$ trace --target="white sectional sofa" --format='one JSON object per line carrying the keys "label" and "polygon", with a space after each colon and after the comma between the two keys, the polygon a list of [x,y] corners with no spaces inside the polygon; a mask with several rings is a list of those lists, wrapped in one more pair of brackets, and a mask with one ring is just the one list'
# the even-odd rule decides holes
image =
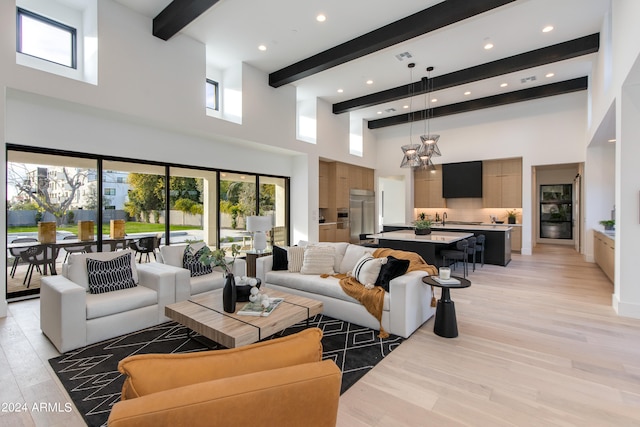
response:
{"label": "white sectional sofa", "polygon": [[[187,244],[176,244],[178,245],[161,246],[159,250],[159,254],[156,262],[177,268],[176,273],[182,278],[186,278],[186,282],[180,279],[179,283],[186,283],[186,286],[176,288],[176,301],[188,300],[191,296],[223,287],[225,282],[222,270],[217,266],[212,272],[204,275],[191,277],[188,269],[183,268],[183,256]],[[241,258],[237,258],[234,263],[233,270],[234,276],[239,277],[246,275],[246,261]],[[204,246],[203,242],[191,244],[195,252]]]}
{"label": "white sectional sofa", "polygon": [[[165,305],[175,302],[175,289],[188,287],[188,282],[182,283],[174,268],[155,263],[137,264],[130,250],[123,251],[79,254],[72,254],[67,263],[63,265],[62,274],[43,277],[40,295],[40,316],[41,330],[61,353],[104,340],[159,324],[169,320],[164,314]],[[109,261],[130,252],[133,279],[137,286],[103,293],[90,293],[89,288],[87,258],[104,262]]]}
{"label": "white sectional sofa", "polygon": [[[323,302],[323,313],[328,316],[375,329],[380,329],[380,323],[355,299],[345,293],[339,283],[339,279],[331,276],[322,278],[321,275],[305,274],[283,270],[273,271],[273,256],[264,256],[256,259],[256,274],[268,288],[309,297]],[[431,307],[432,292],[430,286],[424,284],[421,279],[429,273],[422,271],[411,271],[389,281],[389,291],[384,294],[384,305],[381,323],[386,332],[407,338],[435,313],[435,308]],[[359,258],[366,253],[373,253],[376,249],[345,243],[328,243],[324,242],[319,245],[329,245],[335,248],[335,261],[334,272],[345,273],[352,270]]]}

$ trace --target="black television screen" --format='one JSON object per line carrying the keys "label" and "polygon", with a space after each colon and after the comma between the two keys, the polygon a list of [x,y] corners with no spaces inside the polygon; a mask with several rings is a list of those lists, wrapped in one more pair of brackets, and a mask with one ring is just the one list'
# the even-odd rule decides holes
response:
{"label": "black television screen", "polygon": [[482,161],[472,161],[470,162],[450,163],[442,165],[442,186],[444,198],[482,198]]}

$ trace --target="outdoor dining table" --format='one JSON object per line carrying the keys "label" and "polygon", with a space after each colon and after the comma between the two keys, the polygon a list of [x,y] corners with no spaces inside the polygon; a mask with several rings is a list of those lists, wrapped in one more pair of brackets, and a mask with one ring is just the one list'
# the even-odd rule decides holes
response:
{"label": "outdoor dining table", "polygon": [[[44,250],[45,261],[51,261],[46,258],[50,252],[56,254],[58,253],[59,249],[63,249],[67,247],[85,245],[89,247],[98,244],[98,240],[91,240],[69,239],[63,240],[61,239],[51,243],[33,242],[7,243],[7,249],[18,248],[23,248],[37,246],[43,246],[46,248],[52,248],[53,251]],[[123,238],[113,239],[107,236],[102,239],[103,249],[106,244],[110,247],[110,251],[114,251],[119,248],[126,248],[131,240],[136,240],[136,238]],[[45,262],[43,274],[48,274],[48,264],[51,264],[52,270],[50,275],[56,275],[55,262]]]}

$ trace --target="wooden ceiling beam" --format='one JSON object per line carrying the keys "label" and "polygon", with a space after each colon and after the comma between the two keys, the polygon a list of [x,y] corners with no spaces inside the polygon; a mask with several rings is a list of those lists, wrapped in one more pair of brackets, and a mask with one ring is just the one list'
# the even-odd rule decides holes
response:
{"label": "wooden ceiling beam", "polygon": [[161,39],[167,41],[203,13],[220,0],[174,0],[153,19],[153,25],[152,34]]}
{"label": "wooden ceiling beam", "polygon": [[410,113],[387,117],[382,119],[372,120],[368,122],[368,129],[375,129],[425,120],[427,112],[430,118],[441,117],[520,102],[569,93],[588,89],[588,77],[582,77],[573,79],[511,92],[467,101],[433,108],[428,110],[415,111]]}
{"label": "wooden ceiling beam", "polygon": [[447,26],[510,3],[516,0],[448,0],[438,4],[329,49],[269,74],[269,84],[273,87],[279,87],[347,62]]}
{"label": "wooden ceiling beam", "polygon": [[[432,78],[432,87],[428,90],[435,91],[470,83],[551,63],[570,59],[584,55],[599,52],[599,32],[590,35],[509,57]],[[339,114],[389,102],[425,93],[426,88],[421,81],[413,82],[410,90],[408,84],[360,97],[333,104],[333,114]]]}

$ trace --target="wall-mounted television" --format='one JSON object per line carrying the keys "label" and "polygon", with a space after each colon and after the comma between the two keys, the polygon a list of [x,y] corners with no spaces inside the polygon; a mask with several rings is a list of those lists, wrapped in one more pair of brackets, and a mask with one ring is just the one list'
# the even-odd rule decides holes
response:
{"label": "wall-mounted television", "polygon": [[444,198],[481,198],[483,185],[482,182],[482,161],[471,161],[469,162],[450,163],[442,165],[442,186]]}

